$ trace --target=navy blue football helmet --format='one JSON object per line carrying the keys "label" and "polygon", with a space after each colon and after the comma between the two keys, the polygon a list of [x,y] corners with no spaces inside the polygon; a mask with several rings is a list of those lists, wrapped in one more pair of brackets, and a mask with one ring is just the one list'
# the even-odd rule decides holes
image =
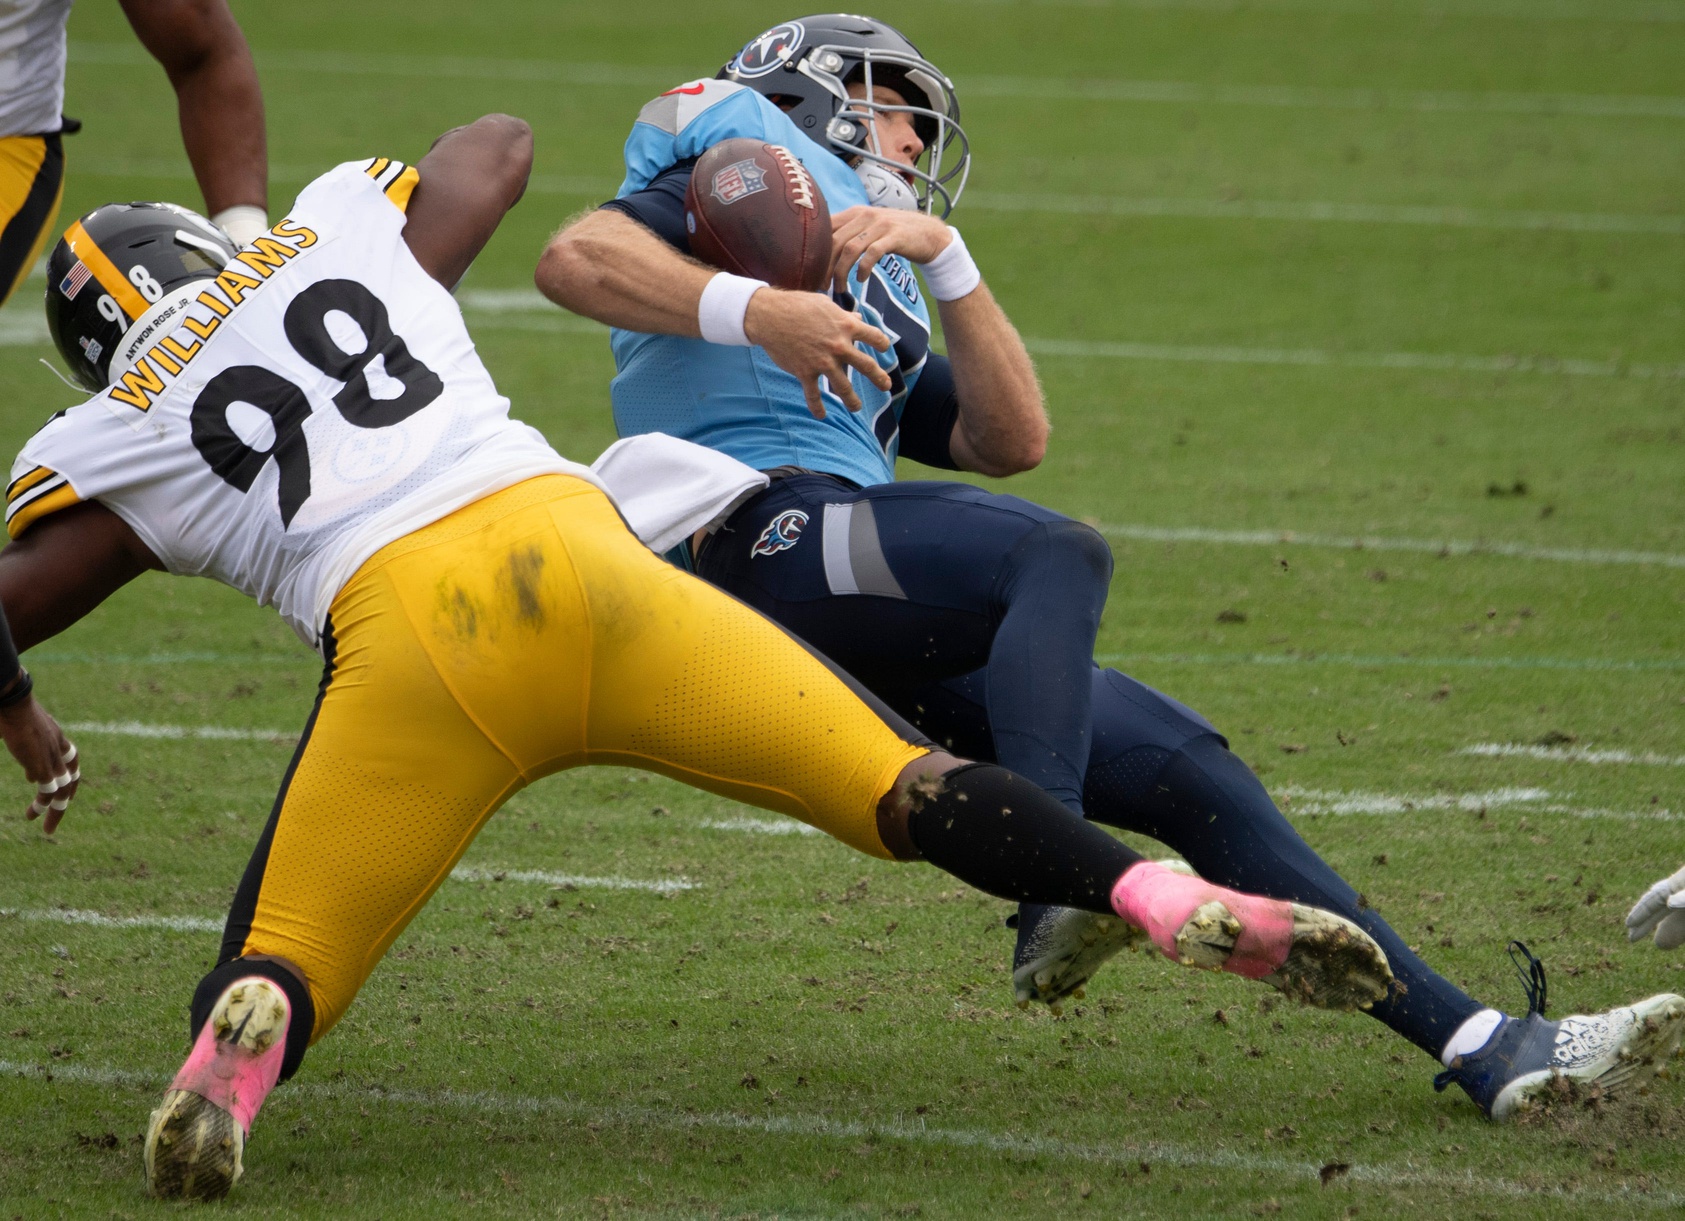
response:
{"label": "navy blue football helmet", "polygon": [[[959,106],[952,82],[895,28],[872,18],[843,14],[823,14],[780,23],[749,42],[722,68],[717,77],[755,89],[780,106],[804,133],[856,166],[875,201],[897,206],[892,194],[897,183],[912,182],[900,204],[946,217],[958,201],[969,171],[969,142],[959,123]],[[878,113],[908,113],[925,150],[912,168],[883,155],[877,146],[874,118]],[[876,100],[875,86],[885,86],[900,94],[906,104],[892,105]],[[865,98],[850,98],[848,85],[864,85]]]}

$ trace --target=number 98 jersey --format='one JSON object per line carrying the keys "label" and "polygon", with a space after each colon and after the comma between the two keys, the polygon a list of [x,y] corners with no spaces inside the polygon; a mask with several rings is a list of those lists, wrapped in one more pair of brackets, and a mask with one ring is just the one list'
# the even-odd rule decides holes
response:
{"label": "number 98 jersey", "polygon": [[514,420],[475,351],[453,297],[418,265],[401,235],[417,169],[383,158],[341,165],[306,187],[285,219],[236,255],[216,278],[195,281],[178,295],[158,301],[124,336],[109,389],[53,417],[22,449],[7,491],[7,532],[16,539],[44,516],[83,501],[98,500],[126,521],[172,573],[212,577],[277,608],[306,642],[316,646],[329,604],[359,565],[382,546],[483,497],[536,475],[562,473],[598,482],[588,468],[561,459],[537,431]]}

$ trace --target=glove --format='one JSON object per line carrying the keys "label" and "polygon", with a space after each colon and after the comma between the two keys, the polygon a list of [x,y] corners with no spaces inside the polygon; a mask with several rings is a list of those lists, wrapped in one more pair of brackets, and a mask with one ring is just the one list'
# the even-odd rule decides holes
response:
{"label": "glove", "polygon": [[1627,915],[1626,922],[1629,940],[1634,942],[1653,933],[1656,946],[1660,949],[1673,949],[1685,943],[1685,867],[1649,888]]}

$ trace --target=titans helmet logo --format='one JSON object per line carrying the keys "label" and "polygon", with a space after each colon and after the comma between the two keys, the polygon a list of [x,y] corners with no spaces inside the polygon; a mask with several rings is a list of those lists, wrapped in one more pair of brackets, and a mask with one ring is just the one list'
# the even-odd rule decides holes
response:
{"label": "titans helmet logo", "polygon": [[796,545],[809,518],[806,512],[799,510],[786,510],[773,519],[764,529],[751,548],[751,556],[771,556]]}
{"label": "titans helmet logo", "polygon": [[805,35],[805,29],[801,22],[785,22],[767,31],[748,43],[739,53],[731,67],[739,77],[758,77],[781,67],[802,45]]}

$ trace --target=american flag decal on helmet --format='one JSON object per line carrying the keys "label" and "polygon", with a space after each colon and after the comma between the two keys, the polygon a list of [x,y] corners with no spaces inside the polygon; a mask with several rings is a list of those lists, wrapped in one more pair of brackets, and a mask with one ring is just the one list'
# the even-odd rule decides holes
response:
{"label": "american flag decal on helmet", "polygon": [[74,299],[85,284],[92,276],[91,270],[82,262],[78,260],[60,282],[59,287],[62,294],[68,299]]}

